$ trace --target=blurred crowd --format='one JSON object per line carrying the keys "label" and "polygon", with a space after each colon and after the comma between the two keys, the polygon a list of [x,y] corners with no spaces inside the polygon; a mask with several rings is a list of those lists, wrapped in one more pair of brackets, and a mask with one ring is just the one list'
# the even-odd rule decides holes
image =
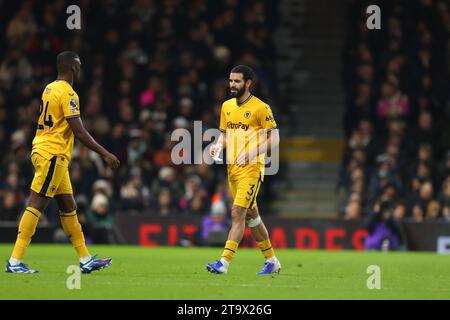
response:
{"label": "blurred crowd", "polygon": [[[228,98],[228,73],[234,65],[245,64],[253,67],[258,78],[254,92],[269,103],[274,97],[273,69],[274,49],[271,36],[276,24],[277,5],[275,1],[253,0],[182,1],[178,0],[137,0],[131,1],[105,0],[69,2],[64,0],[38,1],[0,1],[0,132],[0,220],[17,221],[27,199],[33,170],[29,157],[43,87],[56,78],[55,56],[64,49],[78,52],[82,62],[82,79],[74,87],[80,97],[82,119],[89,132],[110,151],[117,155],[123,166],[115,173],[106,168],[99,156],[78,143],[75,147],[70,169],[70,173],[82,223],[91,226],[112,226],[114,212],[127,212],[131,214],[150,214],[163,216],[181,214],[206,215],[216,203],[213,216],[224,210],[217,202],[223,202],[228,209],[230,197],[227,186],[226,171],[223,166],[193,165],[174,166],[171,161],[171,149],[176,142],[171,142],[170,133],[177,128],[192,129],[193,120],[202,120],[203,130],[218,127],[221,103]],[[81,9],[81,30],[68,30],[66,26],[66,7],[77,3]],[[45,213],[44,223],[59,223],[57,208],[53,202]]]}
{"label": "blurred crowd", "polygon": [[[370,232],[375,232],[377,221],[384,221],[384,232],[396,232],[396,223],[403,219],[414,221],[450,221],[450,3],[443,0],[391,0],[384,1],[352,1],[349,9],[348,39],[345,47],[343,81],[347,99],[344,123],[347,144],[338,183],[338,190],[341,197],[340,210],[345,219],[367,218]],[[371,4],[378,4],[381,9],[381,30],[369,30],[366,25],[366,7]]]}

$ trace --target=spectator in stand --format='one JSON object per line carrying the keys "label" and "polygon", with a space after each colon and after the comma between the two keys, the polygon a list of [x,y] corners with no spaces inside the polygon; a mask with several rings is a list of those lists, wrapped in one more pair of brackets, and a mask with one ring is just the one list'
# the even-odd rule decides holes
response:
{"label": "spectator in stand", "polygon": [[173,202],[177,204],[183,194],[183,190],[179,180],[176,175],[176,171],[171,167],[167,166],[162,168],[159,172],[158,179],[153,180],[150,192],[150,197],[152,201],[159,198],[160,193],[162,189],[167,189],[169,192]]}
{"label": "spectator in stand", "polygon": [[372,159],[374,155],[375,149],[375,144],[374,131],[372,122],[368,119],[362,119],[359,123],[359,124],[358,128],[362,138],[362,144],[364,148],[364,153],[367,158]]}
{"label": "spectator in stand", "polygon": [[442,189],[439,196],[439,202],[442,209],[442,215],[444,219],[448,222],[450,222],[450,176],[448,176],[446,180],[444,182],[442,186]]}
{"label": "spectator in stand", "polygon": [[[362,216],[362,210],[361,205],[359,200],[350,200],[345,209],[345,214],[344,219],[348,220],[352,220],[361,218]],[[354,195],[358,195],[356,192]]]}
{"label": "spectator in stand", "polygon": [[377,116],[381,119],[396,119],[405,117],[410,111],[410,107],[408,97],[401,93],[398,87],[397,79],[393,75],[381,85],[381,98],[377,106]]}
{"label": "spectator in stand", "polygon": [[[184,192],[185,192],[181,199],[180,198],[179,206],[182,211],[188,211],[195,196],[199,194],[203,194],[206,192],[205,191],[202,187],[202,182],[198,175],[192,175],[185,181]],[[196,205],[198,204],[198,200],[197,198]]]}
{"label": "spectator in stand", "polygon": [[394,218],[398,221],[400,222],[401,221],[405,218],[406,214],[407,211],[406,206],[402,201],[400,201],[396,203],[394,211]]}
{"label": "spectator in stand", "polygon": [[156,213],[160,216],[167,216],[172,215],[178,211],[175,205],[174,204],[173,197],[169,189],[167,188],[163,188],[159,190],[158,198],[158,202],[156,210]]}
{"label": "spectator in stand", "polygon": [[23,209],[23,205],[19,202],[16,201],[16,197],[14,191],[6,189],[1,192],[2,196],[0,198],[0,221],[11,221],[15,222],[18,221],[18,212]]}
{"label": "spectator in stand", "polygon": [[394,205],[390,202],[381,202],[380,204],[376,203],[373,210],[367,219],[366,223],[367,229],[369,234],[365,240],[365,250],[381,250],[385,251],[390,250],[398,250],[402,242],[402,237],[400,228],[397,220],[394,214]]}
{"label": "spectator in stand", "polygon": [[132,212],[138,212],[144,210],[149,204],[149,199],[150,191],[148,187],[143,184],[141,174],[141,170],[137,167],[132,167],[129,178],[126,182],[122,187],[120,191],[120,197],[121,209],[125,211]]}
{"label": "spectator in stand", "polygon": [[101,193],[97,193],[93,198],[90,208],[87,212],[87,217],[92,230],[93,240],[94,243],[114,243],[113,226],[114,219],[112,213],[109,209],[109,201],[106,195]]}
{"label": "spectator in stand", "polygon": [[418,127],[414,135],[416,142],[416,143],[420,143],[433,144],[437,139],[435,128],[433,125],[433,118],[431,113],[427,112],[423,112],[419,114],[418,123]]}
{"label": "spectator in stand", "polygon": [[439,166],[438,171],[438,186],[442,186],[445,180],[447,180],[450,175],[450,150],[449,150],[446,155],[442,162]]}
{"label": "spectator in stand", "polygon": [[441,208],[439,202],[435,200],[433,200],[429,202],[426,209],[425,219],[428,220],[438,220],[440,213]]}
{"label": "spectator in stand", "polygon": [[427,210],[428,206],[433,199],[433,194],[434,194],[432,182],[428,181],[423,183],[420,187],[419,194],[414,197],[411,204],[412,210],[412,218],[416,221],[423,221],[425,217]]}
{"label": "spectator in stand", "polygon": [[[450,146],[450,113],[446,111],[449,101],[450,74],[449,63],[450,42],[447,35],[450,12],[446,1],[431,1],[411,0],[411,6],[396,1],[379,3],[385,13],[386,27],[376,34],[369,32],[362,21],[365,16],[365,3],[356,1],[351,3],[351,26],[345,54],[344,85],[348,103],[344,118],[344,127],[348,143],[339,177],[338,186],[343,202],[342,210],[347,213],[356,212],[358,202],[371,211],[380,194],[394,202],[394,215],[403,220],[411,219],[417,221],[441,219],[448,212],[443,195],[443,185],[450,172],[450,156],[443,157]],[[360,167],[367,179],[355,179],[355,167]],[[369,190],[367,195],[354,193],[357,190]],[[437,200],[434,195],[434,190],[441,190]],[[371,121],[363,124],[363,117]],[[407,204],[398,202],[401,197]],[[369,122],[374,123],[371,131]],[[362,134],[373,131],[368,135]]]}
{"label": "spectator in stand", "polygon": [[203,217],[202,223],[201,234],[201,238],[202,244],[206,245],[215,246],[222,246],[224,240],[226,241],[228,233],[229,227],[226,215],[227,211],[227,207],[223,201],[219,200],[212,204],[210,214]]}
{"label": "spectator in stand", "polygon": [[395,170],[393,163],[386,155],[382,155],[378,157],[378,167],[372,176],[369,189],[369,203],[373,203],[374,200],[378,194],[387,188],[393,187],[396,190],[402,190],[403,186],[400,176]]}

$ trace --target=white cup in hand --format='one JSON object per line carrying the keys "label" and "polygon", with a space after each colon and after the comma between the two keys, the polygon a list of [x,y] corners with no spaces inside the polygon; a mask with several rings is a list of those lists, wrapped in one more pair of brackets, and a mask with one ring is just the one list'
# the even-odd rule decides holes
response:
{"label": "white cup in hand", "polygon": [[218,144],[211,146],[210,153],[213,159],[213,160],[217,162],[222,161],[222,158],[220,157],[222,148],[222,145]]}

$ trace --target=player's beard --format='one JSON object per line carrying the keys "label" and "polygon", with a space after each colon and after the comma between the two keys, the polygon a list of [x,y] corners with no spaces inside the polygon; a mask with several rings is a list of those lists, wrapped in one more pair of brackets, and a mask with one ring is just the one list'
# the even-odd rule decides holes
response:
{"label": "player's beard", "polygon": [[243,96],[245,92],[245,86],[241,87],[243,88],[237,90],[235,93],[230,91],[230,96],[233,98],[237,98],[237,99]]}

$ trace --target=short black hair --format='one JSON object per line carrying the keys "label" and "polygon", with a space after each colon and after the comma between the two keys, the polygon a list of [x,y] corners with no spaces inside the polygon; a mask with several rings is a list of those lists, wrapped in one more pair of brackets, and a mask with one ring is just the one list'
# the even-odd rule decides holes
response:
{"label": "short black hair", "polygon": [[72,66],[78,59],[79,62],[79,58],[78,54],[72,51],[63,51],[57,55],[56,61],[58,72],[66,72],[70,71]]}
{"label": "short black hair", "polygon": [[245,82],[248,80],[252,80],[253,81],[255,76],[254,71],[249,67],[245,65],[237,65],[239,66],[235,66],[231,71],[231,73],[241,73]]}

